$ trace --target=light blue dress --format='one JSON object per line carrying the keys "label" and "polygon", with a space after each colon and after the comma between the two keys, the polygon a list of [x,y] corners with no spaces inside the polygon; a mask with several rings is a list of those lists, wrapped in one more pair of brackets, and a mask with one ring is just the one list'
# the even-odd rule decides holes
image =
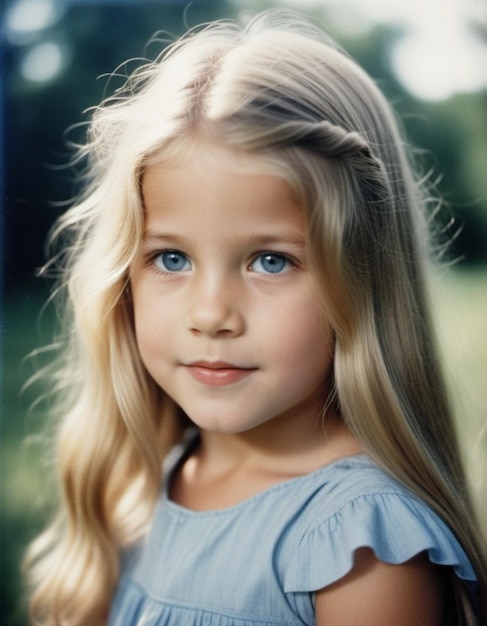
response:
{"label": "light blue dress", "polygon": [[[379,468],[364,454],[335,462],[310,474],[280,483],[234,506],[222,510],[198,512],[180,506],[168,499],[168,477],[163,487],[150,532],[144,541],[124,557],[122,577],[112,604],[109,626],[276,626],[314,624],[314,592],[340,579],[352,568],[354,550],[366,546],[372,548],[379,559],[389,563],[401,563],[426,550],[432,563],[453,567],[458,577],[474,590],[476,576],[464,552],[450,530],[430,508]],[[185,450],[179,449],[170,461],[173,467]]]}

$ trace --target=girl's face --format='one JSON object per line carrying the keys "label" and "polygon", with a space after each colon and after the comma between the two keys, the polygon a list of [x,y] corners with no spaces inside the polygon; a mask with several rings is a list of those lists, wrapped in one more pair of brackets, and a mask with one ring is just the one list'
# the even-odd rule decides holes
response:
{"label": "girl's face", "polygon": [[170,166],[166,163],[151,165],[145,173],[142,184],[146,216],[145,235],[140,255],[131,278],[137,342],[142,360],[152,377],[200,429],[223,433],[239,433],[256,429],[273,420],[276,426],[285,422],[303,428],[303,420],[311,420],[315,427],[326,398],[326,382],[332,363],[331,332],[320,311],[317,281],[307,262],[305,218],[291,189],[280,177],[269,174],[241,173],[224,165],[238,156],[228,151],[218,160],[205,158],[205,143],[199,143],[186,159]]}

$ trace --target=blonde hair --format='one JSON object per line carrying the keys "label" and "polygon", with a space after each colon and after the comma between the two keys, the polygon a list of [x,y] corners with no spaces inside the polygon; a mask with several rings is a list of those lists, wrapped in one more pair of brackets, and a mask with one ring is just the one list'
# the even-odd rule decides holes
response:
{"label": "blonde hair", "polygon": [[[461,467],[431,330],[424,282],[429,255],[426,203],[408,161],[390,108],[370,78],[318,29],[284,12],[266,12],[241,28],[232,22],[219,22],[192,31],[168,47],[157,62],[143,66],[130,77],[124,87],[96,110],[80,158],[88,160],[86,189],[79,201],[60,219],[53,237],[62,240],[60,291],[65,320],[61,364],[56,362],[59,427],[56,461],[61,479],[62,499],[56,519],[32,545],[27,561],[31,588],[31,613],[34,624],[103,624],[119,573],[118,552],[141,536],[147,527],[160,485],[162,460],[185,428],[185,419],[148,375],[136,350],[128,280],[143,235],[144,215],[140,189],[142,172],[153,159],[170,158],[189,145],[185,140],[198,133],[223,146],[256,156],[279,171],[299,193],[307,212],[311,260],[322,279],[324,310],[336,336],[333,401],[344,421],[374,460],[428,502],[453,529],[479,575],[480,605],[485,611],[487,574]],[[475,624],[474,610],[462,583],[454,579],[456,623]]]}

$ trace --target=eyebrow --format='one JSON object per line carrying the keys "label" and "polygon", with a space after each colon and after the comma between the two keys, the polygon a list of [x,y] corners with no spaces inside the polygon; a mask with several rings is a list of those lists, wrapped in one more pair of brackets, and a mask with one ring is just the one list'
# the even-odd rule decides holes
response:
{"label": "eyebrow", "polygon": [[[274,233],[259,233],[240,236],[237,236],[238,240],[244,243],[249,242],[255,245],[262,246],[276,244],[288,244],[304,246],[306,241],[302,235],[290,230]],[[181,236],[169,233],[151,231],[147,230],[144,234],[144,243],[161,243],[175,245],[191,241],[192,237]]]}
{"label": "eyebrow", "polygon": [[161,241],[170,243],[175,242],[181,241],[182,237],[180,237],[166,233],[153,232],[149,230],[144,232],[143,242],[153,242],[155,243]]}

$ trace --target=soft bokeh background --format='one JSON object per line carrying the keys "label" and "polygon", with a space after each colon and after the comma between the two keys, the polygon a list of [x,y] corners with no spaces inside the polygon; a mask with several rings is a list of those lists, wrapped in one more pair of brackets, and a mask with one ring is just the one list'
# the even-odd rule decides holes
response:
{"label": "soft bokeh background", "polygon": [[[31,405],[42,390],[36,385],[22,393],[22,386],[45,359],[42,354],[32,361],[25,361],[26,354],[49,341],[53,321],[50,307],[40,314],[50,286],[33,275],[43,260],[43,247],[47,230],[73,192],[73,172],[61,167],[69,161],[65,130],[84,119],[82,112],[99,101],[107,88],[107,75],[129,58],[156,56],[160,44],[145,45],[157,29],[177,35],[189,26],[216,18],[243,16],[274,6],[296,7],[330,31],[379,83],[396,108],[410,142],[417,147],[422,168],[438,181],[438,192],[448,206],[441,218],[447,240],[460,228],[451,246],[449,260],[457,260],[453,267],[445,266],[434,278],[434,303],[447,373],[449,377],[468,474],[481,515],[487,526],[487,399],[487,141],[487,5],[481,0],[298,0],[287,2],[220,0],[196,0],[191,3],[172,0],[10,0],[3,9],[1,49],[1,99],[0,144],[2,222],[2,368],[0,464],[1,488],[0,515],[0,625],[19,626],[26,624],[20,591],[19,565],[25,544],[42,525],[51,491],[47,473],[40,461],[39,435],[44,424],[46,407]],[[79,140],[83,132],[79,127],[68,135]],[[451,216],[455,226],[446,228]],[[108,90],[118,85],[111,81]]]}

